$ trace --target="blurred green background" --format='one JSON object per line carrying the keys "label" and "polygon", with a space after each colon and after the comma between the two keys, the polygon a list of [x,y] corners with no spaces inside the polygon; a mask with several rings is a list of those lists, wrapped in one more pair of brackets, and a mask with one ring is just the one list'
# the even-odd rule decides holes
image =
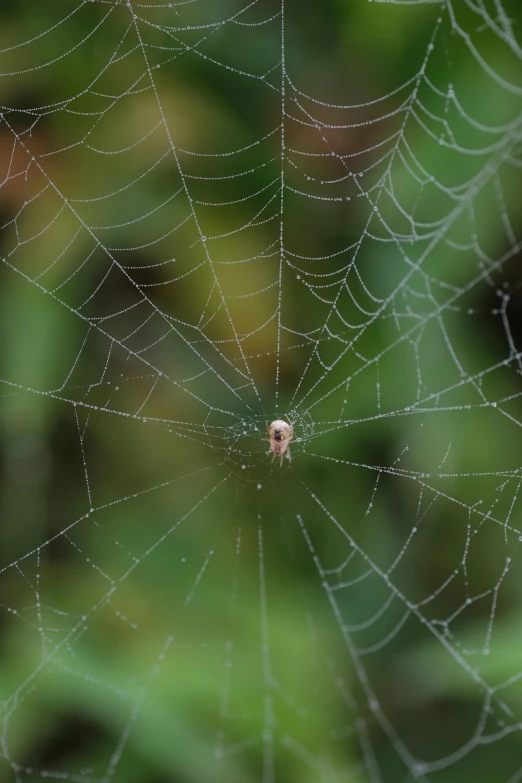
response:
{"label": "blurred green background", "polygon": [[[163,3],[13,1],[0,6],[0,238],[1,516],[0,535],[0,781],[62,780],[143,783],[401,783],[405,781],[516,783],[522,779],[522,684],[520,356],[522,309],[519,266],[522,127],[521,9],[518,2],[380,3],[363,0],[286,0],[282,3],[227,0]],[[293,422],[295,442],[281,470],[266,454],[266,423],[280,416]]]}

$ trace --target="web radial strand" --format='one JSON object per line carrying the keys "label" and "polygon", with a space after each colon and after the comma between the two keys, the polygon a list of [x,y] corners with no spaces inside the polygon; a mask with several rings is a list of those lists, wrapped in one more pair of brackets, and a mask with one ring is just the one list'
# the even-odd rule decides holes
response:
{"label": "web radial strand", "polygon": [[[522,539],[521,332],[522,12],[516,0],[309,3],[287,0],[92,1],[45,7],[31,1],[0,12],[0,221],[2,363],[0,586],[1,728],[0,779],[17,783],[55,779],[79,783],[155,780],[276,783],[521,782],[520,543]],[[279,417],[289,424],[294,437],[280,464],[266,438]]]}

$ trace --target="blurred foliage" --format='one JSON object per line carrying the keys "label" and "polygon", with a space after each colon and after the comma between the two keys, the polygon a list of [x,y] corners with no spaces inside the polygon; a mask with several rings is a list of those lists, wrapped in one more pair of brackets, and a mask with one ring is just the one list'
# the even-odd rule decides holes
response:
{"label": "blurred foliage", "polygon": [[[395,113],[412,89],[388,95],[417,75],[430,50],[429,78],[444,96],[420,85],[419,121],[408,120],[406,140],[427,173],[448,188],[479,175],[472,197],[439,244],[412,240],[362,242],[352,291],[385,298],[406,275],[403,251],[435,281],[433,299],[452,303],[436,318],[423,295],[425,279],[411,277],[403,312],[424,319],[418,333],[402,342],[391,310],[382,313],[322,383],[323,369],[339,355],[339,343],[324,342],[323,366],[311,363],[312,332],[328,323],[324,304],[284,269],[283,318],[301,337],[283,333],[279,406],[275,404],[277,322],[272,320],[278,259],[263,251],[279,241],[279,221],[256,219],[281,171],[280,2],[255,3],[248,20],[276,19],[264,25],[219,24],[241,10],[237,0],[204,0],[184,4],[134,3],[157,92],[145,88],[143,51],[125,3],[4,2],[0,10],[0,96],[1,226],[0,342],[2,346],[0,590],[1,701],[4,707],[0,780],[124,781],[128,783],[214,783],[351,781],[517,782],[522,759],[518,723],[521,708],[519,575],[520,371],[513,359],[522,336],[522,318],[516,238],[521,236],[518,169],[507,165],[499,186],[491,175],[508,142],[480,157],[489,135],[482,127],[515,123],[520,114],[520,50],[499,35],[477,28],[473,6],[334,0],[286,3],[286,69],[295,86],[327,103],[355,105],[348,130],[334,127],[328,139],[346,156],[365,149],[363,187],[367,195],[379,181],[379,142],[401,129],[402,116]],[[311,275],[339,270],[338,251],[373,233],[366,197],[327,203],[287,189],[284,199],[284,243],[296,253],[318,258]],[[397,237],[449,216],[445,188],[421,186],[398,156],[394,169],[393,198],[382,197],[380,215]],[[272,467],[264,452],[265,419],[296,413],[292,469]],[[206,361],[235,387],[240,359],[229,321],[241,336],[260,392],[245,405],[212,373],[198,378]],[[207,342],[191,330],[215,288],[200,233],[205,232],[230,308],[208,312]],[[286,149],[322,149],[309,127],[286,120]],[[133,281],[173,321],[144,321]],[[353,554],[352,539],[363,554],[345,590],[322,587],[347,578],[339,568]],[[334,174],[328,160],[312,161],[315,191]],[[451,19],[478,40],[477,57],[451,29]],[[196,207],[201,231],[194,229],[188,199],[174,197],[187,181]],[[512,677],[500,707],[480,681],[496,687]],[[328,123],[341,125],[345,114],[309,104]],[[151,366],[163,370],[160,379],[139,361],[156,339]],[[184,163],[183,179],[165,135],[162,118]],[[519,2],[503,3],[506,18],[522,23]],[[462,108],[443,108],[450,83]],[[520,122],[510,138],[514,160],[521,144]],[[426,132],[431,112],[439,121],[439,140]],[[199,157],[244,148],[238,159]],[[27,149],[36,160],[28,176],[20,160]],[[509,331],[503,321],[502,294],[509,293]],[[360,356],[380,359],[360,373]],[[426,774],[416,760],[441,762]],[[165,56],[175,37],[182,54]],[[501,20],[500,3],[483,4]],[[129,147],[123,158],[102,153]],[[164,341],[165,322],[178,330]],[[170,286],[174,256],[179,282]],[[344,316],[361,317],[350,303]]]}

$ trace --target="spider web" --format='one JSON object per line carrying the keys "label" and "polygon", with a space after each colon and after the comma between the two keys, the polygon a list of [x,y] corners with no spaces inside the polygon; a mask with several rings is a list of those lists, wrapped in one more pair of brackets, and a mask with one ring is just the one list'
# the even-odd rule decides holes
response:
{"label": "spider web", "polygon": [[[520,522],[520,288],[516,265],[522,242],[518,204],[522,146],[520,8],[500,1],[321,4],[188,0],[166,3],[96,1],[31,7],[20,41],[12,17],[7,17],[1,40],[2,277],[4,357],[2,372],[3,524],[0,578],[2,618],[2,780],[135,781],[421,781],[521,781]],[[281,471],[266,456],[265,425],[279,416],[293,422],[295,443]],[[389,83],[385,64],[403,24],[417,40],[399,83]],[[327,25],[345,18],[355,30],[340,61],[328,50]],[[376,40],[358,41],[356,25],[365,23]]]}

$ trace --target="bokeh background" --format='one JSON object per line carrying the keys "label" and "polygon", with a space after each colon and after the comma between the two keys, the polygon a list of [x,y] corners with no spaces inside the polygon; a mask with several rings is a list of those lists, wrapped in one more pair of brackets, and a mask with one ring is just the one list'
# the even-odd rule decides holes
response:
{"label": "bokeh background", "polygon": [[[178,3],[14,1],[0,5],[0,336],[1,418],[0,633],[1,781],[124,781],[128,783],[377,783],[522,781],[521,528],[520,346],[522,327],[520,282],[522,106],[521,8],[518,2],[380,3],[363,0],[286,0],[283,61],[281,3],[218,0]],[[292,420],[296,441],[282,469],[266,456],[265,423],[279,416]]]}

